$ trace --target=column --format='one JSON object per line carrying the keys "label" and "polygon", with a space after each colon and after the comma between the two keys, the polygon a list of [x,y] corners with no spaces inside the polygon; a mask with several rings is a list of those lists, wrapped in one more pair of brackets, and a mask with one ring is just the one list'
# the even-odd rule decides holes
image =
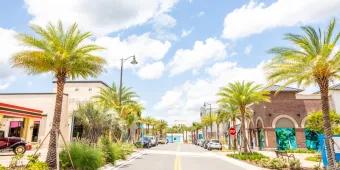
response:
{"label": "column", "polygon": [[22,132],[21,137],[25,139],[26,142],[31,142],[32,138],[32,137],[34,122],[33,118],[24,118],[24,123],[23,121],[24,125],[23,130],[20,132]]}
{"label": "column", "polygon": [[277,148],[276,139],[276,137],[275,128],[265,128],[265,130],[266,136],[265,134],[266,139],[265,139],[267,142],[267,146],[265,147],[270,148]]}
{"label": "column", "polygon": [[298,148],[306,148],[306,140],[304,130],[304,128],[295,128],[296,136],[297,149]]}

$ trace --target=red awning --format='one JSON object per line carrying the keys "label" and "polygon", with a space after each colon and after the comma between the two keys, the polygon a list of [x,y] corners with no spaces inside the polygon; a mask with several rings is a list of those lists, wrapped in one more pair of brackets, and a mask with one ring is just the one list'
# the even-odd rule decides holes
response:
{"label": "red awning", "polygon": [[12,105],[13,104],[0,103],[0,115],[4,115],[16,117],[23,118],[30,118],[41,119],[43,115],[42,116],[43,111],[30,108],[28,108],[20,106]]}

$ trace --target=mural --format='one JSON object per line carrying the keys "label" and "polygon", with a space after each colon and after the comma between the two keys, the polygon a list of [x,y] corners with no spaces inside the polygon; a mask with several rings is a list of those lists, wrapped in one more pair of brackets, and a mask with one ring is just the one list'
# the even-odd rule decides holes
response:
{"label": "mural", "polygon": [[306,148],[309,149],[314,150],[318,150],[319,146],[319,142],[318,138],[319,134],[315,132],[310,130],[311,129],[306,129],[304,130],[306,141]]}
{"label": "mural", "polygon": [[295,134],[295,129],[293,128],[275,128],[276,137],[277,147],[278,151],[279,150],[296,149],[297,147]]}
{"label": "mural", "polygon": [[258,139],[259,149],[262,150],[263,150],[263,149],[265,145],[265,138],[264,129],[260,128],[262,129],[258,129]]}

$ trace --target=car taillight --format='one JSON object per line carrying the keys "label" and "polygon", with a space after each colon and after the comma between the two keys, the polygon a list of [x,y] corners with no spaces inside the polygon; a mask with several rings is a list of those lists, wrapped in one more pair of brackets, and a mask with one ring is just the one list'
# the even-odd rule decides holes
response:
{"label": "car taillight", "polygon": [[25,145],[26,150],[31,150],[32,149],[32,145],[28,143]]}

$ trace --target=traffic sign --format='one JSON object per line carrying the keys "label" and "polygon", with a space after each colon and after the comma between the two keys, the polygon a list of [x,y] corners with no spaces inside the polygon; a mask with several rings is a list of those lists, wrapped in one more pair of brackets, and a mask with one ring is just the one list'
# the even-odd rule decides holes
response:
{"label": "traffic sign", "polygon": [[229,129],[230,136],[231,135],[235,135],[236,133],[236,129],[232,127]]}

